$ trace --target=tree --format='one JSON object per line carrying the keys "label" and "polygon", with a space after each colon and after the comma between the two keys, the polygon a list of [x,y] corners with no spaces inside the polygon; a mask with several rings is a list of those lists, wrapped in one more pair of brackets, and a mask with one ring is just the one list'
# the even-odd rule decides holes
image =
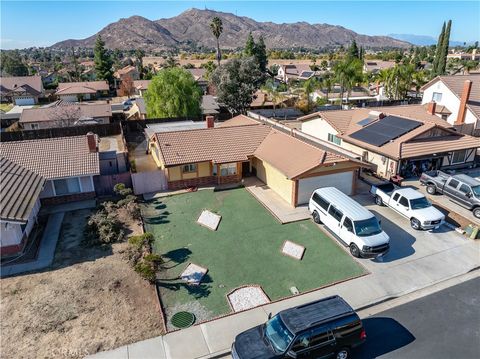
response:
{"label": "tree", "polygon": [[96,41],[94,49],[94,60],[95,66],[96,78],[100,80],[107,80],[110,84],[113,83],[113,71],[112,67],[113,63],[111,56],[108,53],[105,47],[105,43],[102,39],[100,35],[98,35]]}
{"label": "tree", "polygon": [[441,54],[443,41],[445,33],[446,28],[446,24],[444,21],[442,28],[440,35],[439,35],[436,47],[433,65],[432,66],[432,71],[434,75],[438,75],[438,69],[440,56]]}
{"label": "tree", "polygon": [[214,17],[211,22],[210,25],[211,30],[213,34],[216,39],[216,48],[217,46],[216,53],[216,57],[218,66],[220,66],[221,58],[221,54],[219,42],[219,38],[223,31],[223,27],[222,20],[218,17]]}
{"label": "tree", "polygon": [[76,56],[74,48],[72,46],[72,55],[73,73],[73,77],[75,81],[80,81],[81,74],[80,72],[80,68],[78,62],[77,56]]}
{"label": "tree", "polygon": [[170,53],[165,61],[163,65],[163,68],[171,68],[178,67],[179,65],[179,64],[171,53]]}
{"label": "tree", "polygon": [[217,96],[219,102],[224,104],[232,114],[244,113],[249,106],[253,99],[254,94],[264,80],[264,74],[259,70],[257,62],[254,57],[247,57],[249,58],[233,59],[229,60],[227,63],[216,69],[212,75],[211,82],[215,87]]}
{"label": "tree", "polygon": [[358,47],[355,40],[356,39],[352,40],[352,41],[347,53],[348,57],[355,58],[360,58],[359,54],[360,55]]}
{"label": "tree", "polygon": [[143,79],[144,68],[143,67],[143,58],[145,55],[145,51],[141,49],[137,49],[135,50],[136,66],[141,78]]}
{"label": "tree", "polygon": [[176,67],[174,68],[168,68],[160,70],[156,76],[154,76],[146,94],[146,103],[148,116],[155,118],[182,117],[197,117],[201,115],[201,110],[200,105],[202,96],[201,91],[191,73],[184,69]]}
{"label": "tree", "polygon": [[202,64],[201,67],[202,69],[203,67],[206,71],[204,76],[206,80],[210,80],[212,74],[215,70],[217,67],[213,61],[209,61],[207,62]]}
{"label": "tree", "polygon": [[54,123],[54,127],[60,128],[61,127],[67,127],[74,126],[75,122],[79,120],[82,114],[79,105],[69,104],[68,105],[58,106],[53,107],[50,111],[49,116],[50,120]]}
{"label": "tree", "polygon": [[268,60],[266,49],[266,45],[265,45],[263,36],[260,36],[258,42],[255,47],[255,56],[259,65],[260,69],[263,73],[265,73],[267,68]]}
{"label": "tree", "polygon": [[272,79],[268,79],[270,80],[267,80],[264,86],[262,86],[261,90],[267,93],[267,94],[270,98],[273,104],[273,113],[275,117],[275,113],[277,104],[281,106],[284,104],[285,97],[278,89],[275,85],[274,81]]}
{"label": "tree", "polygon": [[450,37],[451,25],[452,21],[450,20],[449,19],[442,41],[441,48],[439,57],[438,61],[438,65],[436,74],[441,75],[445,74],[447,57],[448,53],[449,43]]}
{"label": "tree", "polygon": [[12,51],[1,51],[0,65],[2,73],[12,76],[28,76],[28,68],[25,64],[18,50]]}
{"label": "tree", "polygon": [[348,104],[348,98],[354,86],[358,83],[362,82],[363,78],[362,67],[362,62],[357,58],[348,57],[342,61],[338,62],[334,67],[335,80],[340,86],[340,94],[341,102],[343,102],[343,96],[345,92],[347,93],[346,100]]}
{"label": "tree", "polygon": [[247,38],[245,46],[244,53],[246,57],[250,57],[255,56],[255,46],[256,46],[251,32],[250,32]]}
{"label": "tree", "polygon": [[122,96],[126,96],[130,98],[134,93],[135,92],[135,88],[133,82],[133,81],[130,75],[125,75],[122,79],[119,90],[119,95]]}

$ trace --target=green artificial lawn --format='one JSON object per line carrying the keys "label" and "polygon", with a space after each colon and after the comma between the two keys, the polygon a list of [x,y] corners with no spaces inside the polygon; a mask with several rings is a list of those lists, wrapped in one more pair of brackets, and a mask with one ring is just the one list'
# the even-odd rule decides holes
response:
{"label": "green artificial lawn", "polygon": [[[296,286],[301,293],[337,281],[365,273],[363,268],[309,220],[282,225],[249,193],[243,188],[217,192],[205,190],[152,200],[143,207],[143,213],[146,230],[155,234],[154,251],[162,255],[166,261],[159,286],[163,305],[168,308],[176,304],[183,304],[196,300],[214,316],[225,314],[231,311],[225,295],[238,286],[253,284],[260,285],[272,301],[290,296],[290,287]],[[177,279],[189,262],[208,268],[208,272],[199,286],[190,286]],[[223,216],[216,232],[195,223],[204,208]],[[286,239],[307,247],[302,261],[281,254],[281,247]]]}

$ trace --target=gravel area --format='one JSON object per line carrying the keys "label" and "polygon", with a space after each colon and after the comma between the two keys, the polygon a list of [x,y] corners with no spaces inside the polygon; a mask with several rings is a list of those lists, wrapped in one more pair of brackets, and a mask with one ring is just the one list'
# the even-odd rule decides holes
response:
{"label": "gravel area", "polygon": [[239,288],[230,293],[227,297],[234,312],[237,312],[256,307],[260,305],[266,304],[270,302],[269,298],[267,296],[261,287],[255,286],[249,286],[245,287]]}
{"label": "gravel area", "polygon": [[212,230],[216,231],[220,222],[221,218],[221,216],[209,211],[210,210],[203,210],[197,221],[200,225],[204,226]]}
{"label": "gravel area", "polygon": [[[174,314],[181,311],[185,311],[193,313],[195,316],[195,322],[198,323],[211,319],[214,314],[208,310],[197,301],[192,301],[190,302],[181,304],[177,304],[165,309],[165,314],[167,318],[171,318]],[[178,329],[171,324],[168,320],[166,324],[167,331],[175,330]]]}
{"label": "gravel area", "polygon": [[287,240],[288,241],[285,241],[282,247],[282,253],[286,255],[290,256],[296,259],[301,260],[303,256],[305,251],[305,247],[295,243]]}

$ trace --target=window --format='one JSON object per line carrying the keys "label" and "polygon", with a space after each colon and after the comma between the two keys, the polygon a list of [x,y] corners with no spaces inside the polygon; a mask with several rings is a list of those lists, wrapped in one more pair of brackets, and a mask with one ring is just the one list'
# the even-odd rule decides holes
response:
{"label": "window", "polygon": [[57,196],[72,194],[82,192],[80,191],[80,187],[79,178],[74,178],[62,179],[58,180],[54,180],[54,184],[55,192]]}
{"label": "window", "polygon": [[448,119],[448,115],[444,114],[441,115],[442,120],[447,120]]}
{"label": "window", "polygon": [[237,164],[235,163],[229,163],[227,164],[221,164],[220,167],[220,175],[223,176],[228,176],[237,174]]}
{"label": "window", "polygon": [[453,154],[452,164],[461,163],[465,162],[466,156],[466,150],[462,150],[458,151],[454,151]]}
{"label": "window", "polygon": [[333,218],[339,222],[343,216],[343,214],[340,210],[336,209],[333,205],[331,205],[328,211],[328,212]]}
{"label": "window", "polygon": [[338,145],[341,145],[341,139],[336,136],[336,135],[329,133],[328,136],[328,141],[334,143]]}
{"label": "window", "polygon": [[187,173],[196,172],[197,170],[197,164],[187,164],[182,167],[182,171],[183,173]]}
{"label": "window", "polygon": [[409,208],[409,204],[408,200],[404,197],[401,197],[399,201],[399,203],[405,207]]}
{"label": "window", "polygon": [[448,184],[448,186],[453,188],[457,188],[459,184],[459,181],[455,180],[456,179],[451,179]]}
{"label": "window", "polygon": [[316,193],[314,193],[313,197],[313,201],[326,211],[327,211],[328,207],[330,204],[330,203]]}
{"label": "window", "polygon": [[343,225],[348,231],[353,233],[353,224],[351,220],[347,217],[346,216],[343,222]]}
{"label": "window", "polygon": [[37,130],[39,129],[39,125],[35,123],[31,123],[33,124],[30,124],[31,129],[33,130]]}
{"label": "window", "polygon": [[310,343],[310,333],[303,333],[298,336],[295,342],[292,347],[292,349],[294,352],[298,352],[305,349],[309,348],[311,346]]}
{"label": "window", "polygon": [[394,201],[397,201],[400,195],[398,194],[400,193],[396,193],[393,198]]}
{"label": "window", "polygon": [[442,98],[442,93],[434,92],[432,96],[432,101],[436,102],[437,103],[441,102]]}
{"label": "window", "polygon": [[310,345],[313,346],[321,345],[326,343],[333,339],[333,335],[329,330],[328,332],[324,326],[323,328],[319,328],[311,330],[310,341]]}
{"label": "window", "polygon": [[469,186],[465,184],[462,184],[459,189],[460,191],[461,192],[465,194],[471,193],[471,190]]}

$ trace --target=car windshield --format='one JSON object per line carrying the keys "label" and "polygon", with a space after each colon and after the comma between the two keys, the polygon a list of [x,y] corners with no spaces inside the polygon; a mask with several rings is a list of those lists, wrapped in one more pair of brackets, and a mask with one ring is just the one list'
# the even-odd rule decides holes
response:
{"label": "car windshield", "polygon": [[480,185],[476,185],[478,186],[472,186],[471,188],[473,193],[475,197],[479,197],[480,199]]}
{"label": "car windshield", "polygon": [[360,237],[364,237],[378,234],[382,232],[382,230],[378,221],[375,216],[365,220],[355,221],[354,222],[355,230],[356,234]]}
{"label": "car windshield", "polygon": [[412,210],[427,208],[431,206],[431,203],[424,197],[420,197],[422,198],[411,199],[410,201],[410,205]]}
{"label": "car windshield", "polygon": [[268,340],[272,345],[275,350],[279,352],[284,352],[288,347],[293,339],[293,335],[287,328],[282,321],[280,317],[276,315],[268,321],[265,325],[265,334]]}

